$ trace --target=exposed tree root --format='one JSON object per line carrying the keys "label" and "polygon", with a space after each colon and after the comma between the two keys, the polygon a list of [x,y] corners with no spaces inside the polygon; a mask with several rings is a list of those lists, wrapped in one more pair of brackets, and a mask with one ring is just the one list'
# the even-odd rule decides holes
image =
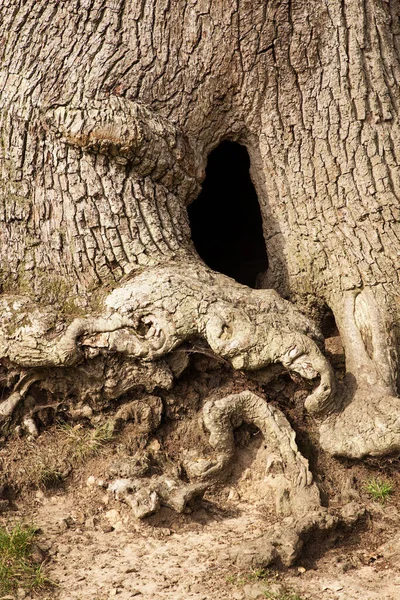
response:
{"label": "exposed tree root", "polygon": [[[150,395],[158,388],[169,389],[188,363],[173,353],[184,341],[201,338],[208,344],[211,353],[227,362],[235,369],[267,372],[279,365],[310,380],[319,378],[317,385],[305,402],[305,410],[324,420],[321,426],[321,444],[331,453],[352,456],[383,453],[388,448],[400,448],[396,398],[385,397],[366,414],[358,397],[343,408],[336,387],[333,371],[320,348],[322,338],[314,325],[272,290],[251,290],[194,262],[166,264],[145,271],[114,290],[107,296],[99,313],[60,323],[57,314],[49,307],[38,307],[21,297],[1,296],[1,309],[5,317],[0,325],[1,360],[3,365],[15,374],[10,396],[0,404],[0,418],[4,429],[19,418],[31,436],[38,435],[32,401],[41,391],[58,400],[68,398],[91,407],[105,406],[124,395],[125,404],[116,414],[112,424],[116,431],[128,420],[134,421],[138,433],[150,434],[161,424],[163,406],[159,395],[143,396],[143,389]],[[305,458],[301,455],[295,441],[295,434],[283,413],[250,390],[206,401],[201,416],[214,454],[210,459],[186,459],[183,466],[192,482],[183,482],[179,468],[160,465],[156,475],[150,473],[145,457],[135,465],[129,463],[122,470],[115,467],[109,491],[129,505],[138,519],[156,512],[163,505],[182,513],[194,498],[201,497],[215,478],[221,475],[235,452],[233,430],[243,422],[253,424],[262,432],[269,453],[264,475],[276,494],[277,513],[292,516],[282,526],[273,526],[265,537],[241,549],[238,555],[241,563],[268,565],[275,562],[291,565],[312,532],[327,532],[356,521],[361,511],[335,516],[321,508],[320,495]],[[127,402],[125,396],[140,388],[140,398]],[[37,392],[26,402],[27,392],[34,385]]]}
{"label": "exposed tree root", "polygon": [[298,519],[288,518],[284,522],[270,527],[265,534],[255,540],[240,545],[231,552],[232,559],[236,561],[237,565],[243,569],[274,565],[292,566],[300,555],[307,542],[326,539],[337,530],[350,528],[365,515],[365,509],[356,503],[350,503],[344,507],[339,515],[334,515],[323,509],[312,511]]}
{"label": "exposed tree root", "polygon": [[[319,491],[308,468],[308,461],[300,454],[295,441],[295,433],[281,411],[265,402],[262,398],[247,390],[223,398],[206,402],[202,411],[203,422],[210,434],[209,442],[216,453],[215,458],[210,460],[202,459],[193,460],[193,452],[189,453],[190,459],[183,462],[186,473],[198,482],[187,484],[180,480],[178,472],[154,477],[146,477],[152,460],[128,461],[112,464],[109,472],[126,478],[116,480],[110,484],[109,490],[121,497],[133,508],[135,516],[142,518],[158,510],[162,503],[181,513],[193,497],[203,493],[214,479],[221,474],[233,456],[235,451],[233,430],[244,421],[258,427],[264,436],[269,452],[268,461],[265,467],[265,474],[276,495],[277,512],[281,514],[292,514],[298,517],[320,508],[320,496]],[[137,404],[142,407],[139,412],[148,416],[148,424],[144,429],[147,433],[155,429],[154,414],[159,416],[157,399],[152,396]],[[114,422],[127,419],[137,413],[139,407],[132,403],[123,407],[117,414]]]}
{"label": "exposed tree root", "polygon": [[[178,264],[160,266],[138,275],[130,282],[116,289],[107,297],[101,314],[76,318],[69,323],[60,321],[57,313],[50,307],[38,307],[25,298],[5,295],[0,297],[3,317],[0,327],[1,359],[23,374],[29,369],[42,372],[43,386],[62,397],[64,390],[55,388],[73,373],[73,389],[82,394],[101,394],[105,401],[117,397],[138,385],[151,386],[151,378],[146,370],[157,370],[166,387],[171,385],[173,376],[170,368],[159,360],[170,353],[184,341],[195,336],[203,338],[215,354],[227,360],[236,369],[259,370],[278,363],[308,379],[320,378],[320,383],[306,401],[306,408],[314,414],[327,414],[335,407],[334,378],[331,367],[318,347],[321,337],[314,325],[272,290],[250,290],[219,274],[214,273],[198,263],[187,264],[182,269]],[[0,413],[9,418],[24,395],[15,389],[12,396],[0,405]],[[99,392],[95,392],[96,377],[99,381]]]}
{"label": "exposed tree root", "polygon": [[0,427],[5,425],[10,422],[15,409],[23,401],[29,390],[32,384],[45,378],[45,373],[40,371],[31,370],[26,373],[21,375],[20,379],[15,385],[13,391],[7,399],[0,403]]}
{"label": "exposed tree root", "polygon": [[185,465],[188,474],[205,479],[220,473],[233,457],[235,452],[233,430],[244,422],[254,425],[260,430],[264,437],[268,450],[268,462],[266,466],[266,477],[275,490],[277,502],[277,511],[282,514],[291,514],[300,515],[320,507],[320,495],[308,466],[308,461],[300,454],[295,441],[295,433],[281,411],[267,403],[260,397],[247,390],[240,393],[230,395],[225,398],[207,401],[203,409],[203,422],[210,435],[209,442],[217,454],[214,459],[191,461]]}
{"label": "exposed tree root", "polygon": [[384,286],[379,284],[355,289],[334,297],[332,305],[344,348],[346,360],[346,376],[336,395],[337,407],[320,426],[320,445],[328,452],[333,455],[359,459],[367,455],[380,456],[398,452],[400,448],[400,400],[398,396],[398,326],[398,293],[390,283]]}
{"label": "exposed tree root", "polygon": [[[230,553],[241,569],[274,565],[292,566],[309,540],[324,540],[336,532],[353,526],[365,513],[365,509],[355,502],[348,503],[339,514],[333,514],[321,506],[319,491],[308,468],[308,461],[300,454],[295,441],[295,433],[281,411],[272,406],[251,391],[247,390],[223,398],[210,400],[205,403],[202,412],[203,423],[210,435],[209,442],[215,453],[215,458],[193,460],[193,452],[189,453],[191,459],[184,461],[185,472],[201,482],[187,484],[180,480],[178,474],[146,477],[151,460],[140,464],[129,461],[127,465],[120,464],[116,473],[130,473],[133,477],[115,480],[109,485],[108,490],[131,507],[135,517],[141,519],[158,511],[161,506],[166,506],[178,512],[184,512],[192,499],[202,496],[211,483],[224,471],[235,452],[233,430],[244,422],[253,424],[262,431],[269,453],[265,468],[266,478],[276,493],[277,512],[289,516],[281,523],[269,527],[264,535],[257,539],[240,545]],[[133,405],[129,405],[124,412],[125,416],[132,414]]]}
{"label": "exposed tree root", "polygon": [[129,421],[135,422],[138,433],[149,433],[156,430],[159,426],[161,422],[163,408],[161,398],[154,396],[146,396],[145,398],[125,404],[117,411],[113,420],[113,426],[116,431],[121,427],[121,425]]}
{"label": "exposed tree root", "polygon": [[202,497],[209,484],[203,483],[186,484],[174,478],[166,476],[160,476],[147,479],[118,479],[114,481],[109,485],[108,490],[115,495],[116,498],[124,501],[132,508],[134,516],[139,519],[144,518],[158,511],[161,506],[166,506],[180,513],[184,512],[189,502],[198,497]]}
{"label": "exposed tree root", "polygon": [[381,456],[400,451],[400,398],[389,396],[383,393],[379,396],[379,388],[357,390],[355,395],[341,411],[328,417],[320,426],[320,442],[323,449],[333,455],[356,459],[360,459],[368,455],[373,456]]}

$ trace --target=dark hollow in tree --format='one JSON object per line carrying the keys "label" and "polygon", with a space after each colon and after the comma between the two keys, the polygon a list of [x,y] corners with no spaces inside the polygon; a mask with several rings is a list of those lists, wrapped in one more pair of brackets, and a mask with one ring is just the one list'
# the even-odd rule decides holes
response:
{"label": "dark hollow in tree", "polygon": [[268,261],[262,227],[262,220],[257,195],[249,173],[250,159],[246,148],[237,142],[224,141],[210,153],[207,164],[206,175],[200,195],[188,208],[193,242],[200,256],[209,267],[231,277],[237,281],[250,287],[256,287],[257,274],[268,269]]}

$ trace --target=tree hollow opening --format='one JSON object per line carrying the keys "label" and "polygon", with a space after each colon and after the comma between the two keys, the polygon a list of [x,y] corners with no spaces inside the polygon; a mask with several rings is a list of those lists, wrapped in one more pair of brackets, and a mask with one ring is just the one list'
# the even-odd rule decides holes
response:
{"label": "tree hollow opening", "polygon": [[189,217],[193,241],[199,255],[209,267],[224,274],[249,287],[256,287],[257,274],[268,269],[268,260],[262,228],[262,218],[256,192],[249,173],[250,160],[246,147],[234,142],[224,141],[209,154],[205,178],[200,195],[188,208]]}

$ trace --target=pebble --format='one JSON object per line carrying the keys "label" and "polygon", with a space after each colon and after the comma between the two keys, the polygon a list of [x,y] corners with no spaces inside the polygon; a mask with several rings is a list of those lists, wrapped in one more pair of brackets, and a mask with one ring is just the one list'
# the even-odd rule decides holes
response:
{"label": "pebble", "polygon": [[97,524],[98,520],[95,516],[91,516],[87,518],[85,522],[85,528],[90,529],[95,529],[95,528]]}
{"label": "pebble", "polygon": [[240,500],[240,496],[238,492],[233,487],[229,492],[228,496],[228,500],[231,501],[235,501],[235,502]]}
{"label": "pebble", "polygon": [[156,452],[160,451],[161,447],[160,442],[156,439],[149,444],[148,448]]}
{"label": "pebble", "polygon": [[[204,584],[200,583],[198,583],[190,586],[190,592],[198,594],[201,594],[202,591],[204,591]],[[200,599],[201,598],[197,599],[200,600]]]}
{"label": "pebble", "polygon": [[306,568],[302,566],[299,566],[297,570],[298,570],[299,574],[304,574],[306,572]]}
{"label": "pebble", "polygon": [[268,593],[273,597],[280,597],[284,592],[284,588],[280,584],[272,583],[263,583],[259,582],[254,584],[248,584],[244,586],[243,590],[245,597],[251,600],[257,600],[265,598]]}
{"label": "pebble", "polygon": [[86,519],[85,514],[81,511],[72,511],[71,516],[72,517],[74,521],[78,522],[80,524],[84,524]]}
{"label": "pebble", "polygon": [[120,516],[119,512],[115,509],[111,509],[105,513],[105,516],[110,523],[111,524],[113,525],[116,521],[120,520]]}
{"label": "pebble", "polygon": [[44,553],[38,546],[34,545],[33,544],[31,555],[31,559],[34,563],[38,565],[42,563],[43,562],[45,558],[45,554]]}
{"label": "pebble", "polygon": [[36,542],[35,544],[40,550],[44,552],[48,552],[52,547],[53,543],[48,540],[41,540],[40,542]]}

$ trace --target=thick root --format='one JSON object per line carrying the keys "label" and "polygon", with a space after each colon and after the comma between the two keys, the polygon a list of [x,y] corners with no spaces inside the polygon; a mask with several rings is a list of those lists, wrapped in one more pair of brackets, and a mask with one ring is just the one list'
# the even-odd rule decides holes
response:
{"label": "thick root", "polygon": [[320,425],[320,443],[323,449],[334,456],[341,456],[354,459],[360,459],[368,455],[373,456],[382,456],[400,451],[400,398],[383,395],[376,395],[376,390],[362,389],[357,391],[355,396],[342,411],[329,417]]}
{"label": "thick root", "polygon": [[0,426],[10,422],[12,418],[14,411],[17,407],[25,398],[32,384],[40,380],[45,378],[45,373],[38,371],[30,371],[22,376],[15,386],[13,391],[7,399],[0,403]]}
{"label": "thick root", "polygon": [[320,507],[320,495],[308,466],[308,462],[300,453],[295,441],[295,433],[283,413],[249,390],[230,395],[224,398],[207,402],[203,409],[203,422],[210,435],[209,442],[215,452],[214,460],[189,461],[185,466],[189,475],[207,479],[221,472],[233,457],[235,451],[233,430],[244,422],[255,425],[264,436],[269,452],[269,459],[266,468],[266,477],[275,491],[277,500],[277,509],[278,513],[300,515]]}
{"label": "thick root", "polygon": [[[158,361],[171,353],[186,340],[199,336],[208,343],[215,355],[229,362],[235,369],[258,370],[278,363],[308,379],[320,377],[320,383],[306,402],[306,408],[314,414],[327,414],[335,408],[335,384],[332,369],[318,347],[321,339],[313,324],[272,290],[251,290],[222,275],[212,272],[199,262],[185,263],[184,268],[178,264],[161,265],[137,275],[129,282],[111,292],[106,299],[100,314],[76,318],[69,323],[59,321],[59,314],[50,307],[40,307],[20,296],[0,296],[0,359],[23,373],[26,369],[47,370],[45,380],[41,386],[49,389],[48,380],[62,379],[61,370],[68,379],[69,373],[74,371],[74,389],[80,379],[80,394],[91,394],[95,378],[93,364],[103,363],[97,374],[102,395],[107,399],[114,398],[142,383],[144,366]],[[21,399],[14,395],[2,409],[8,417]],[[122,373],[108,375],[109,370],[114,371],[116,356]],[[148,376],[147,390],[152,386]],[[127,370],[131,371],[128,378],[124,375]],[[133,381],[136,370],[138,382]]]}
{"label": "thick root", "polygon": [[389,284],[355,289],[333,298],[332,307],[340,334],[345,353],[347,374],[343,383],[342,399],[337,393],[338,410],[333,412],[320,426],[320,438],[321,446],[332,455],[358,459],[368,455],[381,456],[400,451],[400,400],[398,396],[398,368],[399,362],[398,349],[399,345],[398,332],[398,292]]}
{"label": "thick root", "polygon": [[122,500],[132,508],[133,513],[136,518],[141,519],[151,515],[158,511],[161,506],[166,506],[174,510],[179,513],[183,513],[186,509],[189,502],[196,498],[201,498],[209,485],[204,483],[189,484],[185,484],[177,479],[166,476],[161,476],[148,479],[118,479],[112,482],[108,487],[108,491],[112,493],[117,499]]}
{"label": "thick root", "polygon": [[240,545],[231,552],[231,556],[241,570],[260,567],[265,568],[272,565],[289,567],[293,565],[305,546],[311,540],[314,544],[317,539],[325,539],[339,530],[348,529],[355,525],[365,514],[365,508],[355,503],[350,503],[344,507],[339,515],[332,515],[325,509],[310,512],[299,519],[286,519],[284,523],[275,525],[269,528],[265,534],[255,540]]}

